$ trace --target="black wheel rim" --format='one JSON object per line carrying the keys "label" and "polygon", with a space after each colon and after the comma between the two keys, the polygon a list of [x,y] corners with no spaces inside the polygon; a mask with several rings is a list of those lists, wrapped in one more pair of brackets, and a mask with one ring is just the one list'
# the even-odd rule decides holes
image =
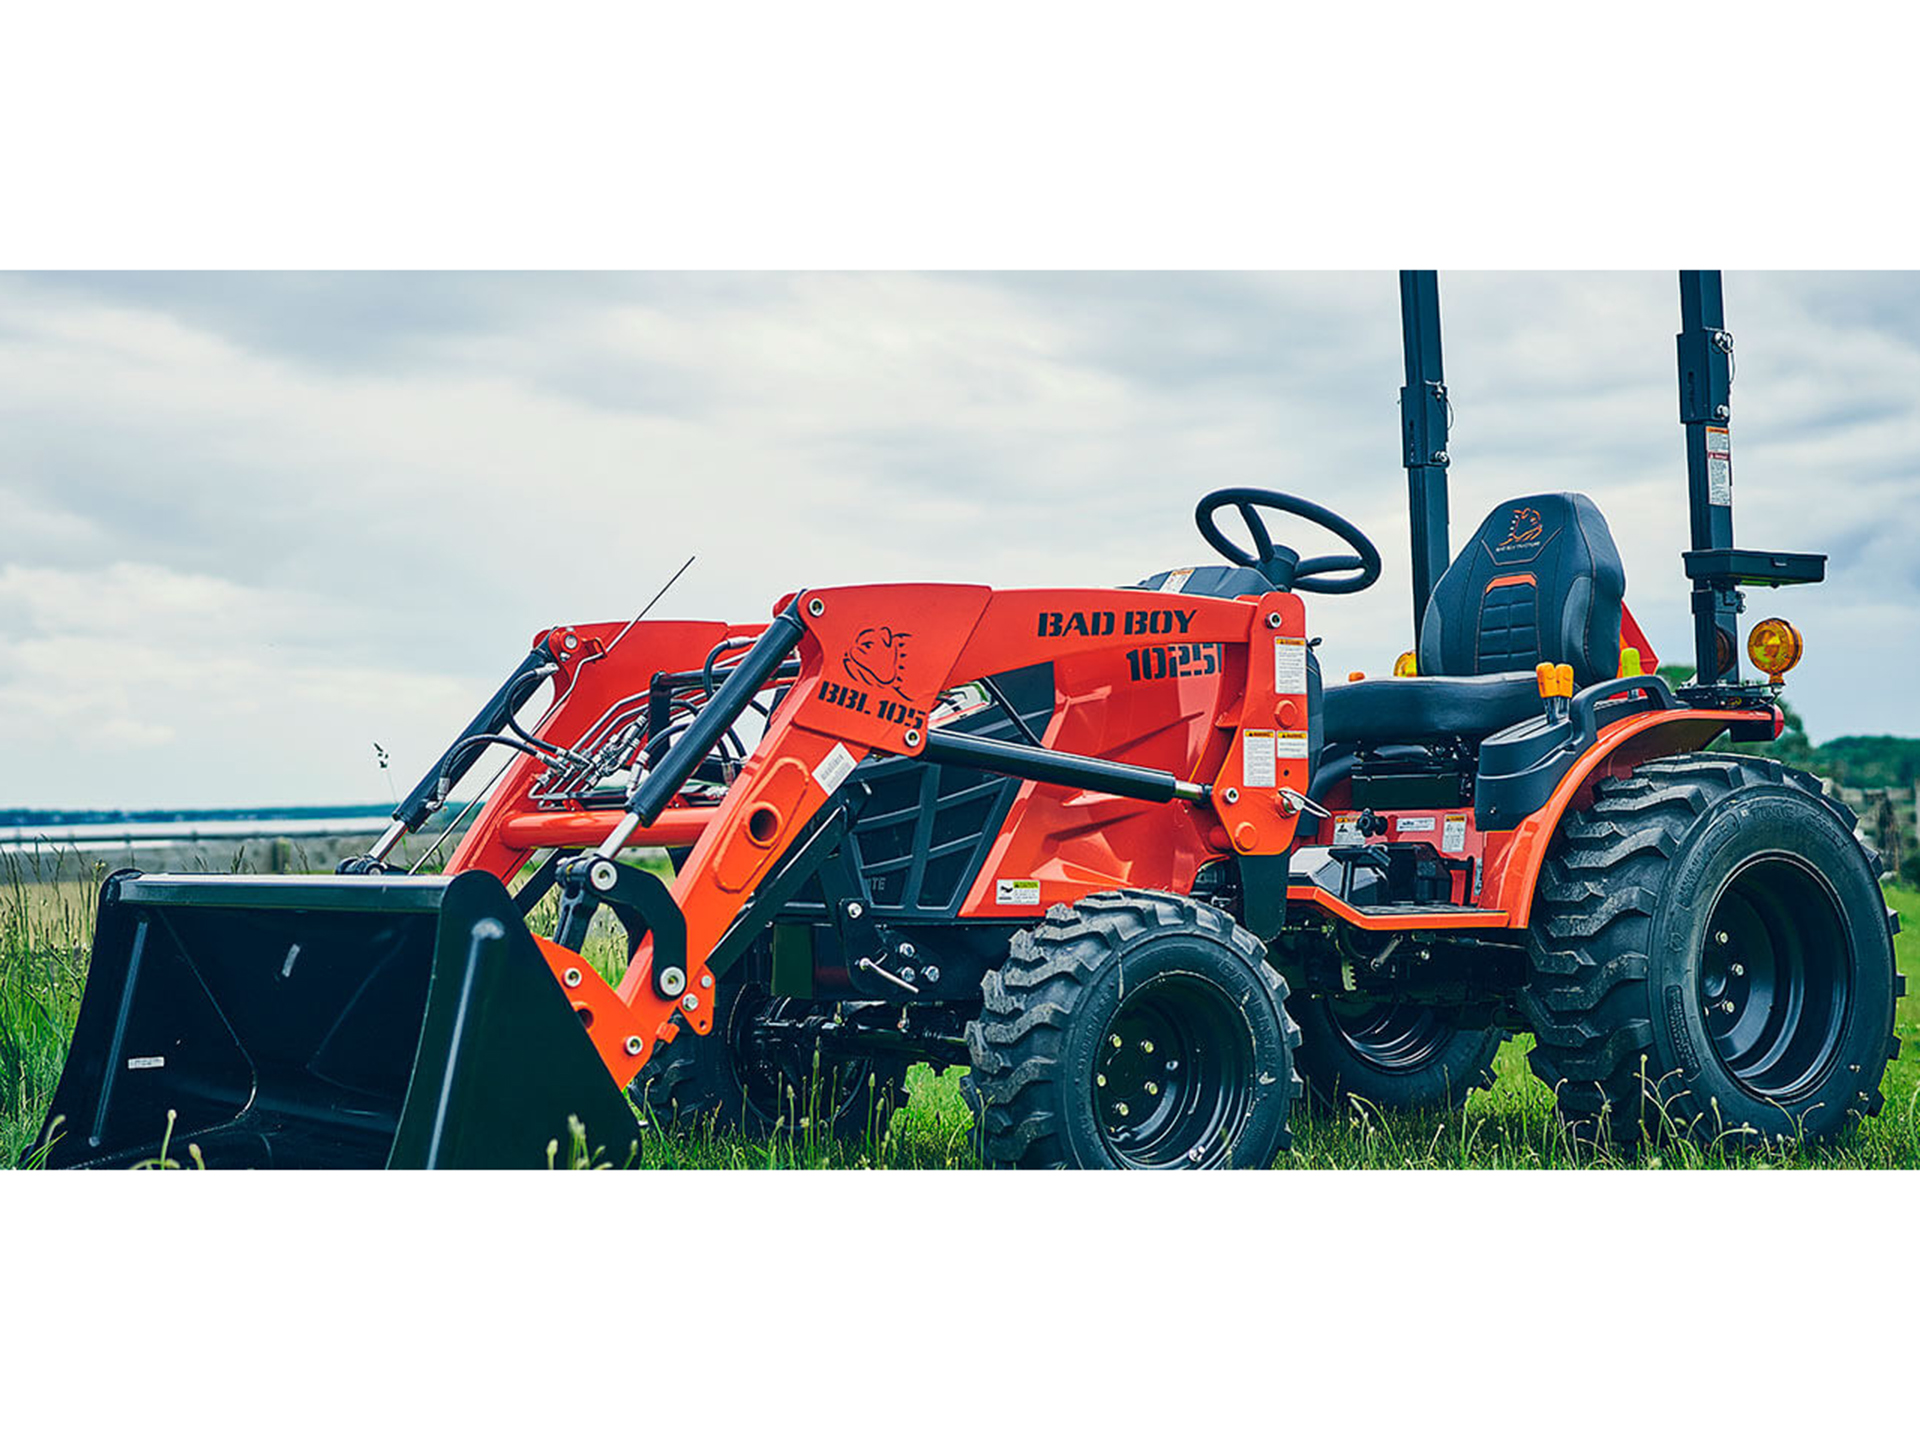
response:
{"label": "black wheel rim", "polygon": [[1712,905],[1698,970],[1697,997],[1716,1053],[1724,1069],[1746,1093],[1763,1100],[1787,1104],[1812,1092],[1825,1079],[1839,1051],[1852,996],[1853,957],[1847,927],[1836,896],[1824,879],[1797,857],[1771,854],[1748,861],[1730,876]]}
{"label": "black wheel rim", "polygon": [[1252,1103],[1253,1038],[1247,1021],[1230,995],[1211,982],[1196,975],[1164,974],[1129,991],[1102,1036],[1093,1063],[1093,1102],[1103,1144],[1121,1165],[1136,1168],[1182,1168],[1224,1161],[1249,1115]]}
{"label": "black wheel rim", "polygon": [[757,1021],[793,1020],[802,1017],[812,1008],[808,1002],[770,996],[758,985],[748,985],[735,1006],[728,1046],[743,1104],[762,1126],[770,1128],[783,1119],[794,1128],[816,1121],[825,1129],[836,1126],[869,1104],[872,1062],[856,1056],[835,1062],[822,1057],[816,1070],[812,1051],[801,1054],[791,1045],[765,1043],[752,1034]]}
{"label": "black wheel rim", "polygon": [[1397,1002],[1356,1005],[1330,1003],[1327,1009],[1345,1044],[1357,1058],[1378,1071],[1396,1073],[1419,1070],[1434,1062],[1457,1032],[1433,1007]]}

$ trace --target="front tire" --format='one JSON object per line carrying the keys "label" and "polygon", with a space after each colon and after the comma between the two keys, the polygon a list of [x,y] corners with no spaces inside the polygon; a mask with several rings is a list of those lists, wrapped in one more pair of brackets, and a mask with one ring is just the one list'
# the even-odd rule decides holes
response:
{"label": "front tire", "polygon": [[1642,764],[1628,778],[1601,780],[1586,811],[1567,817],[1543,874],[1534,910],[1529,984],[1521,999],[1538,1041],[1530,1059],[1577,1136],[1626,1143],[1669,1126],[1702,1139],[1832,1138],[1879,1109],[1882,1072],[1899,1047],[1892,1034],[1898,980],[1890,927],[1874,866],[1853,833],[1852,812],[1823,795],[1815,778],[1757,757],[1694,754]]}
{"label": "front tire", "polygon": [[1014,1167],[1114,1169],[1266,1168],[1289,1142],[1288,1111],[1298,1089],[1291,1058],[1299,1033],[1284,1011],[1285,984],[1265,961],[1262,943],[1219,910],[1188,898],[1162,893],[1114,892],[1087,897],[1073,907],[1055,906],[1040,925],[1013,937],[1007,962],[983,979],[983,1014],[966,1031],[980,1110],[976,1123],[987,1163]]}

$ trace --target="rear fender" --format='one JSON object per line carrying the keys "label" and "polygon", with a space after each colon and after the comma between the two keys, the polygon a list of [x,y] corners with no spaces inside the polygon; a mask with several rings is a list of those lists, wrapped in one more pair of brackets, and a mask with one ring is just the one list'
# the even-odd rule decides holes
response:
{"label": "rear fender", "polygon": [[1720,711],[1678,709],[1631,715],[1600,730],[1596,740],[1555,789],[1545,804],[1509,833],[1488,835],[1479,901],[1482,907],[1506,912],[1514,929],[1526,927],[1543,862],[1567,812],[1584,808],[1591,801],[1594,784],[1603,779],[1624,776],[1646,760],[1703,749],[1731,725],[1743,722],[1773,723],[1771,710]]}

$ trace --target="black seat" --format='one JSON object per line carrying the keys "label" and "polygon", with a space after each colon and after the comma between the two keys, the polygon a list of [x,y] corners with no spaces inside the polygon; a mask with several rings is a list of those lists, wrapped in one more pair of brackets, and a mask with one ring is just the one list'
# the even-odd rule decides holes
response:
{"label": "black seat", "polygon": [[1535,665],[1544,661],[1573,667],[1576,689],[1618,674],[1624,572],[1606,521],[1585,495],[1568,493],[1526,497],[1495,508],[1436,584],[1423,617],[1417,677],[1361,681],[1324,690],[1325,740],[1329,744],[1408,742],[1455,736],[1478,739],[1539,712]]}

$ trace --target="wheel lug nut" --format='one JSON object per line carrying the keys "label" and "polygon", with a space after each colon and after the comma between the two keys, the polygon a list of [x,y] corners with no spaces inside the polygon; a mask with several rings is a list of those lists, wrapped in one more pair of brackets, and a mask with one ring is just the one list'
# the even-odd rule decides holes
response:
{"label": "wheel lug nut", "polygon": [[1730,973],[1736,977],[1743,976],[1745,973],[1744,965],[1735,961],[1730,967]]}
{"label": "wheel lug nut", "polygon": [[1159,1092],[1159,1086],[1154,1082],[1148,1081],[1145,1085],[1145,1091],[1150,1096],[1157,1096]]}
{"label": "wheel lug nut", "polygon": [[1733,1013],[1736,1008],[1734,1002],[1729,999],[1722,1001],[1720,1007],[1724,1012],[1729,1014]]}
{"label": "wheel lug nut", "polygon": [[1140,1043],[1140,1047],[1143,1052],[1149,1054],[1153,1053],[1154,1047],[1152,1041],[1143,1039]]}
{"label": "wheel lug nut", "polygon": [[1123,1043],[1122,1039],[1117,1034],[1110,1037],[1110,1041],[1113,1048],[1118,1049],[1122,1047]]}
{"label": "wheel lug nut", "polygon": [[1129,1107],[1125,1102],[1121,1102],[1116,1105],[1116,1113],[1123,1118],[1129,1115]]}
{"label": "wheel lug nut", "polygon": [[1730,937],[1728,933],[1724,931],[1720,931],[1715,934],[1714,940],[1717,944],[1724,946],[1730,944]]}
{"label": "wheel lug nut", "polygon": [[1105,1087],[1108,1082],[1107,1076],[1103,1073],[1096,1075],[1096,1085],[1099,1087]]}

